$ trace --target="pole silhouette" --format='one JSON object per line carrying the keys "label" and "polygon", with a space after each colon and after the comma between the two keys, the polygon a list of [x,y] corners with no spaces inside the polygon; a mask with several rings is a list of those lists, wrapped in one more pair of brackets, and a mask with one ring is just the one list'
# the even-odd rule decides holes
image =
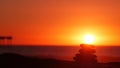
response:
{"label": "pole silhouette", "polygon": [[0,45],[5,45],[5,37],[4,36],[0,36]]}
{"label": "pole silhouette", "polygon": [[6,38],[7,42],[6,40],[7,45],[12,45],[12,37],[11,36],[7,36]]}
{"label": "pole silhouette", "polygon": [[12,36],[0,36],[0,45],[12,45],[12,38],[13,40]]}

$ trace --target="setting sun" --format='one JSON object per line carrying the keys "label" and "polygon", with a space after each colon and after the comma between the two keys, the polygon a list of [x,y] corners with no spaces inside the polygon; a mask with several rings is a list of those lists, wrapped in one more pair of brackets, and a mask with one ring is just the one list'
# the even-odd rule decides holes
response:
{"label": "setting sun", "polygon": [[84,43],[89,44],[93,43],[94,39],[95,38],[91,35],[85,35],[83,39]]}

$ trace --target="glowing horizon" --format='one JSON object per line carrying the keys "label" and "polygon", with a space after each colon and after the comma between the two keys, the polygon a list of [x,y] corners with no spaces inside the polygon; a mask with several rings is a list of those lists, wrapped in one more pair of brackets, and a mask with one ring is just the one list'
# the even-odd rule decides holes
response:
{"label": "glowing horizon", "polygon": [[0,20],[0,36],[13,36],[13,44],[40,44],[59,45],[78,45],[82,43],[82,37],[86,34],[90,33],[94,35],[96,41],[92,42],[96,45],[120,45],[120,29],[120,22],[120,10],[118,6],[120,6],[118,0],[95,0],[97,1],[91,0],[51,0],[53,1],[47,0],[7,0],[3,1],[4,0],[0,1],[0,8],[1,10],[0,15],[1,13]]}

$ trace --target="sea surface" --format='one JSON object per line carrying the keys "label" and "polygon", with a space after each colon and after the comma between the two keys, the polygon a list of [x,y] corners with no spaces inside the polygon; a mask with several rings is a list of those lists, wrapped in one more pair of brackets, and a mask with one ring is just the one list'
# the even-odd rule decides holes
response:
{"label": "sea surface", "polygon": [[[72,59],[75,55],[76,54],[80,52],[78,52],[80,48],[79,46],[22,46],[18,45],[20,46],[0,46],[0,54],[5,53],[15,53],[23,55],[32,56],[41,56],[56,57],[66,57],[70,59]],[[116,57],[120,57],[120,46],[96,46],[96,55],[99,56],[105,56]]]}

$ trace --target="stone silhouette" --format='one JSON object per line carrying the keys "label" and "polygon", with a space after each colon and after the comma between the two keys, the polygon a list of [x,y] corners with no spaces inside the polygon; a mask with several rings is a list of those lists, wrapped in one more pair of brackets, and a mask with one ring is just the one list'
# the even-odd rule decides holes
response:
{"label": "stone silhouette", "polygon": [[85,68],[94,68],[98,67],[97,56],[95,55],[96,49],[95,51],[95,46],[93,45],[84,44],[80,44],[80,49],[78,54],[76,54],[76,56],[72,59],[74,59],[76,64],[77,64],[78,67]]}

